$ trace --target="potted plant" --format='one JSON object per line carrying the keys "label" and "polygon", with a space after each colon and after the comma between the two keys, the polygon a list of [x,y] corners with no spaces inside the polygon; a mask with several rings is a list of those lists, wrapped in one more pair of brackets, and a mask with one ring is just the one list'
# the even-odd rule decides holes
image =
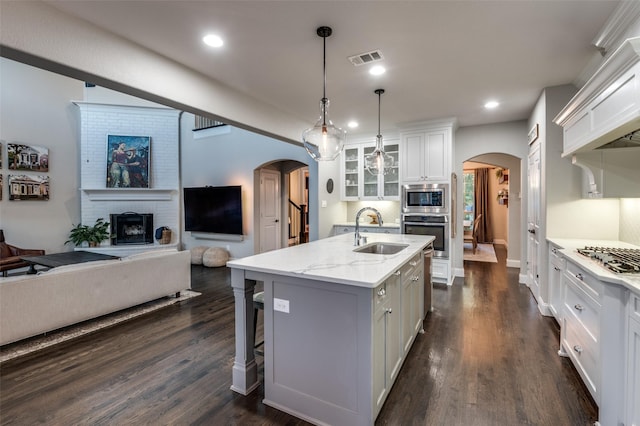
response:
{"label": "potted plant", "polygon": [[74,226],[70,232],[69,237],[65,244],[71,242],[76,246],[80,246],[86,241],[90,247],[97,247],[101,242],[110,237],[109,226],[110,224],[102,218],[98,218],[93,226],[79,224]]}

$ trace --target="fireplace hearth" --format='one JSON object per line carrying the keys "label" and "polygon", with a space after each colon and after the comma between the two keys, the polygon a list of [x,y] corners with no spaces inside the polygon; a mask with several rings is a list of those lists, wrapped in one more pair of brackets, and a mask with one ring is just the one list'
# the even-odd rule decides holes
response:
{"label": "fireplace hearth", "polygon": [[140,214],[132,212],[127,212],[120,214],[110,214],[111,230],[111,245],[117,245],[148,244],[153,244],[153,214]]}

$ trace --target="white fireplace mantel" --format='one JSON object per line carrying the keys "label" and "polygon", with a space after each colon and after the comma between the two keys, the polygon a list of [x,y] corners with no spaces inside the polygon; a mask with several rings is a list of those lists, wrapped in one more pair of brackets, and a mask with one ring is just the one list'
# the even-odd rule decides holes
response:
{"label": "white fireplace mantel", "polygon": [[137,188],[81,188],[91,201],[134,201],[139,200],[148,201],[159,200],[163,201],[172,200],[173,194],[179,191],[176,189],[159,189]]}

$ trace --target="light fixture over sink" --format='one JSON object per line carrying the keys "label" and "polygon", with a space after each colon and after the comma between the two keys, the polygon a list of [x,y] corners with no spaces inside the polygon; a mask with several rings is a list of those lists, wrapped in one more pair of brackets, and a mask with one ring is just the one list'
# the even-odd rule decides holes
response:
{"label": "light fixture over sink", "polygon": [[381,94],[385,93],[384,89],[377,89],[373,92],[378,95],[379,100],[378,115],[378,133],[376,137],[376,147],[373,152],[365,156],[365,169],[374,175],[384,175],[389,173],[394,163],[393,157],[385,152],[383,148],[383,140],[380,129],[380,114]]}
{"label": "light fixture over sink", "polygon": [[331,161],[336,159],[342,151],[346,137],[346,131],[334,125],[328,115],[329,101],[326,95],[326,38],[332,34],[332,28],[324,26],[317,28],[317,29],[317,35],[323,38],[323,96],[320,102],[320,118],[313,127],[308,129],[303,132],[302,136],[305,148],[311,157],[317,161]]}

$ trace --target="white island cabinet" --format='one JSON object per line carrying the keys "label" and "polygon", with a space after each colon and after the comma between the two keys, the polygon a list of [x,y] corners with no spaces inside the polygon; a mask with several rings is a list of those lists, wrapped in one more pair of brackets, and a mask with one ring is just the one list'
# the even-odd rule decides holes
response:
{"label": "white island cabinet", "polygon": [[422,269],[422,250],[434,240],[433,236],[370,234],[368,243],[382,242],[407,245],[396,254],[354,253],[353,236],[348,234],[231,261],[227,265],[231,268],[236,310],[236,356],[233,368],[232,390],[246,395],[259,386],[253,350],[253,308],[252,297],[256,281],[264,283],[264,403],[315,424],[373,425],[411,345],[405,346],[422,328],[423,298],[419,297],[424,284]]}

